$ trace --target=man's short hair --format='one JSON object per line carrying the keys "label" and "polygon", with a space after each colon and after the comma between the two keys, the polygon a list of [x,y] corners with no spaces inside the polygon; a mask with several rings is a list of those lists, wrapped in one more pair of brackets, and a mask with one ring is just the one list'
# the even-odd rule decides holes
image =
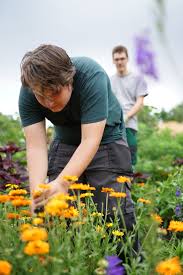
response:
{"label": "man's short hair", "polygon": [[57,90],[61,86],[69,84],[73,82],[73,78],[75,74],[75,68],[65,50],[57,46],[53,45],[48,45],[44,44],[39,46],[35,50],[27,52],[24,56],[21,62],[21,81],[23,85],[28,87],[32,89],[38,88],[42,93],[46,89]]}
{"label": "man's short hair", "polygon": [[115,53],[119,53],[124,52],[126,55],[128,59],[128,51],[126,47],[121,45],[117,45],[119,46],[114,47],[112,51],[112,55],[113,57]]}

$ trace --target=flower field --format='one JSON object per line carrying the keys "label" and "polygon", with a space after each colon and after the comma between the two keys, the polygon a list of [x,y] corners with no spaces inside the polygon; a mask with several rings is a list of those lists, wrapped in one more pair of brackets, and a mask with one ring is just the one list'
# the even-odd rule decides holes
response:
{"label": "flower field", "polygon": [[[58,195],[48,202],[44,210],[32,215],[29,209],[31,202],[24,170],[19,162],[13,160],[15,153],[23,154],[15,147],[0,148],[2,156],[0,162],[1,168],[0,181],[1,185],[0,204],[0,274],[55,274],[71,274],[75,275],[106,274],[111,275],[115,274],[150,275],[162,274],[166,275],[183,274],[183,189],[183,172],[181,160],[183,145],[181,135],[172,138],[170,133],[166,132],[159,133],[155,131],[149,135],[151,129],[142,129],[140,138],[144,140],[143,146],[140,140],[138,171],[132,183],[132,197],[135,204],[137,224],[132,231],[127,232],[125,228],[121,230],[119,226],[117,213],[123,214],[116,208],[116,215],[114,220],[108,221],[105,211],[102,213],[98,213],[92,199],[94,190],[91,186],[77,183],[77,179],[68,176],[67,180],[72,182],[70,189],[70,195]],[[125,199],[126,193],[116,191],[105,188],[100,190],[106,194],[106,201],[112,195],[119,203]],[[133,242],[137,232],[140,240],[140,248],[136,256],[133,250]],[[40,183],[39,189],[34,192],[35,197],[39,196],[48,186]],[[129,178],[121,177],[115,180],[122,186]],[[124,256],[123,263],[118,256],[121,252]],[[119,244],[121,244],[121,251],[117,250]],[[10,181],[16,178],[15,182]]]}

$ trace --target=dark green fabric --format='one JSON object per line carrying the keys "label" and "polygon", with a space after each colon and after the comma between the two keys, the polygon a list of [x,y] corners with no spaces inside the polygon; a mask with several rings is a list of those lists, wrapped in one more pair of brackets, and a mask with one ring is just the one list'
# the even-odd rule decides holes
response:
{"label": "dark green fabric", "polygon": [[137,131],[133,129],[129,128],[126,128],[126,132],[127,142],[129,146],[131,154],[131,157],[132,165],[135,165],[137,162]]}
{"label": "dark green fabric", "polygon": [[92,59],[85,57],[71,58],[76,68],[76,74],[74,77],[72,97],[69,102],[63,110],[55,113],[39,104],[31,90],[25,87],[21,88],[19,99],[19,111],[23,127],[42,121],[46,118],[54,124],[56,133],[56,137],[60,139],[63,143],[77,145],[81,142],[81,124],[93,123],[107,119],[107,122],[101,144],[106,144],[119,139],[125,136],[125,131],[122,111],[119,103],[112,92],[109,78],[101,66]]}

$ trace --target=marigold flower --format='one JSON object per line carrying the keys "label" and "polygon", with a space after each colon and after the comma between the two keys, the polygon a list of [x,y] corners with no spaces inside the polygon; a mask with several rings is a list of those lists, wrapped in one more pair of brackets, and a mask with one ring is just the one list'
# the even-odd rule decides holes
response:
{"label": "marigold flower", "polygon": [[0,203],[5,203],[9,201],[10,201],[10,199],[9,195],[0,195]]}
{"label": "marigold flower", "polygon": [[131,183],[131,182],[130,178],[124,176],[120,176],[116,178],[117,182],[120,183]]}
{"label": "marigold flower", "polygon": [[182,274],[182,270],[181,265],[179,258],[179,257],[175,256],[177,257],[174,257],[164,261],[161,261],[156,267],[156,271],[158,274],[165,275],[171,275]]}
{"label": "marigold flower", "polygon": [[170,222],[169,226],[167,230],[172,231],[179,232],[183,232],[183,222],[179,221],[172,221],[174,220],[170,221]]}
{"label": "marigold flower", "polygon": [[47,189],[51,189],[51,185],[47,184],[39,184],[38,186],[39,188],[47,190]]}
{"label": "marigold flower", "polygon": [[20,218],[20,214],[14,213],[7,213],[7,219],[19,219]]}
{"label": "marigold flower", "polygon": [[119,231],[117,230],[113,230],[112,233],[114,236],[121,237],[124,235],[124,232]]}
{"label": "marigold flower", "polygon": [[77,196],[71,196],[67,194],[63,194],[61,193],[59,194],[55,196],[54,195],[54,199],[62,200],[75,201],[77,200]]}
{"label": "marigold flower", "polygon": [[18,189],[16,190],[11,190],[9,193],[10,196],[25,195],[27,194],[27,191],[24,189]]}
{"label": "marigold flower", "polygon": [[12,269],[12,265],[8,262],[4,260],[0,260],[0,275],[9,275],[10,274]]}
{"label": "marigold flower", "polygon": [[110,228],[111,227],[113,226],[113,223],[106,223],[106,227]]}
{"label": "marigold flower", "polygon": [[48,243],[41,240],[34,240],[36,241],[31,241],[26,245],[24,249],[24,253],[28,255],[38,255],[45,254],[49,253],[49,245]]}
{"label": "marigold flower", "polygon": [[25,230],[21,233],[21,237],[20,237],[22,241],[30,241],[43,240],[47,240],[48,236],[47,231],[43,228],[32,227],[32,228]]}
{"label": "marigold flower", "polygon": [[80,198],[91,197],[95,195],[92,193],[87,192],[87,193],[80,194]]}
{"label": "marigold flower", "polygon": [[32,214],[31,214],[30,210],[28,210],[24,209],[20,211],[21,216],[26,216],[31,217]]}
{"label": "marigold flower", "polygon": [[79,213],[77,209],[72,206],[68,209],[63,211],[62,215],[59,215],[65,218],[69,218],[72,219],[70,218],[75,218],[79,216]]}
{"label": "marigold flower", "polygon": [[35,199],[41,196],[43,192],[44,191],[38,190],[34,190],[32,194],[33,198],[34,199]]}
{"label": "marigold flower", "polygon": [[26,198],[24,196],[18,195],[14,195],[12,196],[13,195],[9,196],[9,200],[11,201],[16,200],[23,200]]}
{"label": "marigold flower", "polygon": [[32,222],[33,225],[40,225],[44,223],[44,220],[43,219],[38,217],[39,218],[34,218]]}
{"label": "marigold flower", "polygon": [[127,196],[126,193],[122,192],[112,192],[108,195],[111,197],[121,198],[125,198]]}
{"label": "marigold flower", "polygon": [[147,200],[143,198],[139,198],[138,201],[139,202],[141,202],[147,204],[151,204],[151,201],[149,200]]}
{"label": "marigold flower", "polygon": [[112,188],[108,188],[102,187],[102,188],[101,192],[110,193],[110,192],[114,192],[114,189]]}
{"label": "marigold flower", "polygon": [[104,214],[99,212],[94,212],[90,215],[96,217],[100,217],[104,216]]}
{"label": "marigold flower", "polygon": [[156,214],[151,214],[151,216],[153,219],[155,221],[160,224],[163,222],[162,218],[160,218],[162,217]]}
{"label": "marigold flower", "polygon": [[88,190],[92,191],[90,190],[96,190],[96,188],[95,187],[91,187],[89,184],[75,183],[73,185],[72,183],[69,187],[69,189],[78,190],[83,190],[88,191],[86,190],[90,191]]}
{"label": "marigold flower", "polygon": [[27,206],[31,204],[31,200],[25,199],[16,199],[18,200],[13,200],[12,203],[12,205],[16,207]]}
{"label": "marigold flower", "polygon": [[137,186],[144,187],[145,183],[143,182],[141,183],[137,183]]}
{"label": "marigold flower", "polygon": [[20,231],[24,231],[28,229],[31,229],[32,227],[32,225],[27,223],[25,224],[20,225]]}
{"label": "marigold flower", "polygon": [[78,181],[78,177],[76,176],[63,176],[63,178],[65,181],[74,182]]}
{"label": "marigold flower", "polygon": [[63,209],[67,209],[69,206],[68,204],[65,200],[61,200],[53,199],[51,200],[46,204],[45,209],[45,213],[49,214],[53,216],[60,216]]}

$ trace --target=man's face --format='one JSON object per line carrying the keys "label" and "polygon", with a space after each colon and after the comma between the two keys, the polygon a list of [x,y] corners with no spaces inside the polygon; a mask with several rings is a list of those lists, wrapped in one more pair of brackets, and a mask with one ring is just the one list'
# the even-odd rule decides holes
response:
{"label": "man's face", "polygon": [[47,89],[46,88],[43,93],[39,92],[38,93],[39,89],[32,90],[36,98],[40,104],[49,109],[53,112],[58,112],[60,111],[66,106],[70,99],[72,92],[72,85],[70,84],[60,87],[55,91]]}
{"label": "man's face", "polygon": [[125,52],[122,52],[118,53],[114,53],[113,58],[113,62],[116,66],[117,72],[120,74],[122,74],[126,72],[127,68],[128,59]]}

